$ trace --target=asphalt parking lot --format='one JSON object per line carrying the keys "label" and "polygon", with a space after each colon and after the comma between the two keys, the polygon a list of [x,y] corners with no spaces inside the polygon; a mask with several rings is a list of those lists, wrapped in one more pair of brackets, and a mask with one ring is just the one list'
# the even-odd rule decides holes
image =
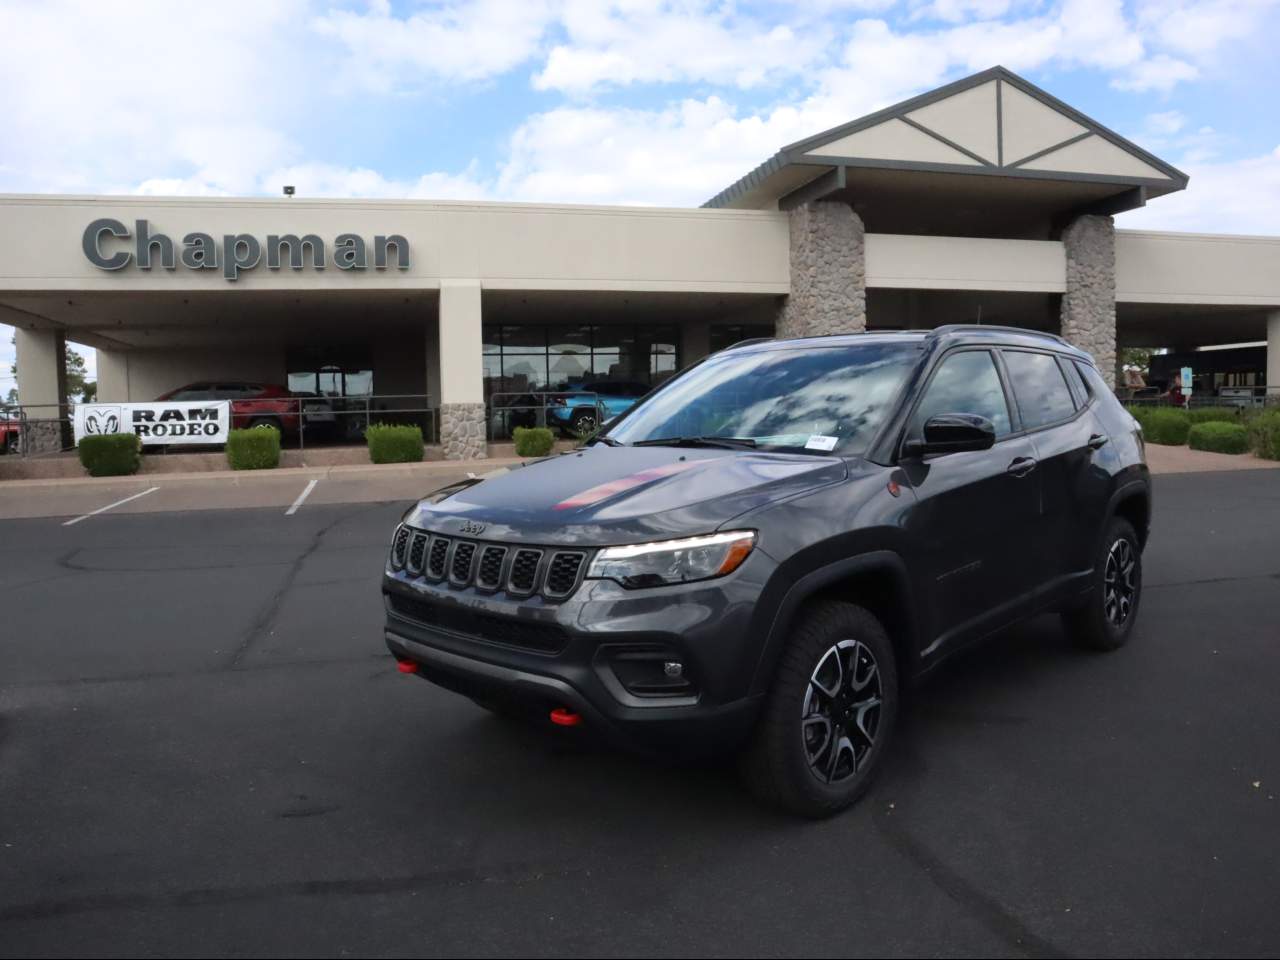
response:
{"label": "asphalt parking lot", "polygon": [[1076,652],[1052,617],[1026,624],[965,655],[917,691],[886,774],[854,811],[824,823],[797,822],[760,808],[740,790],[729,765],[692,768],[627,757],[513,729],[463,700],[396,672],[382,645],[378,579],[389,534],[405,502],[308,503],[288,517],[279,506],[211,511],[108,512],[67,527],[63,516],[0,521],[0,955],[723,955],[1268,956],[1280,951],[1280,473],[1259,471],[1159,477],[1141,620],[1131,645],[1111,656]]}

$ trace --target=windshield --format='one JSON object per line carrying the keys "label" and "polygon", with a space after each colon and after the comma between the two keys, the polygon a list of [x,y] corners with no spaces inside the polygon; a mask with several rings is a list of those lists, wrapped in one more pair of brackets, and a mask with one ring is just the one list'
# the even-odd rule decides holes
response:
{"label": "windshield", "polygon": [[754,441],[758,448],[798,452],[862,453],[891,408],[900,387],[919,354],[917,344],[899,342],[734,352],[712,357],[652,395],[606,434],[609,439],[627,444],[702,437],[736,438]]}

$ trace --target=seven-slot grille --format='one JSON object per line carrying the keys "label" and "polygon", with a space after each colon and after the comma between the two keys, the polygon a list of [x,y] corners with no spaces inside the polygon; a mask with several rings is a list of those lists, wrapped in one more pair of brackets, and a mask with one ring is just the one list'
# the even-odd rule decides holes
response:
{"label": "seven-slot grille", "polygon": [[404,570],[411,577],[423,576],[434,581],[446,581],[453,587],[475,586],[481,590],[495,592],[502,590],[516,597],[529,596],[540,593],[548,599],[564,599],[571,595],[579,584],[586,569],[587,552],[579,550],[552,550],[491,544],[436,535],[402,525],[395,534],[392,547],[392,568]]}

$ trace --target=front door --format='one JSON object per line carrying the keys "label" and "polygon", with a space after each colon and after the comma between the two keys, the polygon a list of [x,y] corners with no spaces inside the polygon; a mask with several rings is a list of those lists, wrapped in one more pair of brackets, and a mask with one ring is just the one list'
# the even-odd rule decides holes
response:
{"label": "front door", "polygon": [[1033,583],[1029,569],[1038,546],[1041,518],[1041,476],[1033,443],[1028,437],[1014,434],[1016,423],[995,357],[988,349],[964,349],[947,354],[935,369],[912,416],[907,436],[920,438],[925,420],[943,413],[978,414],[995,426],[996,442],[989,450],[931,456],[906,471],[918,498],[911,520],[925,549],[917,560],[921,573],[920,584],[929,600],[931,627],[925,639],[925,655],[940,652],[971,637],[987,633],[1025,610]]}

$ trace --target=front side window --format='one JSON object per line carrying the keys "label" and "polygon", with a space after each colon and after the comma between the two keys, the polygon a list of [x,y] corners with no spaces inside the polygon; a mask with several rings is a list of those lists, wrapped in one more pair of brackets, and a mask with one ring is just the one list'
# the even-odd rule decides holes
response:
{"label": "front side window", "polygon": [[958,413],[982,416],[993,423],[997,438],[1011,433],[1011,422],[1007,401],[993,357],[988,350],[970,350],[952,354],[944,359],[928,385],[912,419],[912,436],[921,437],[925,421],[936,415]]}
{"label": "front side window", "polygon": [[1069,418],[1075,413],[1075,407],[1071,392],[1055,357],[1049,354],[1006,350],[1004,357],[1024,429],[1031,430]]}
{"label": "front side window", "polygon": [[796,349],[783,348],[729,353],[712,357],[648,398],[607,434],[620,443],[651,442],[686,437],[715,437],[753,440],[760,449],[858,454],[865,449],[895,403],[904,379],[920,355],[915,343],[870,343],[851,346]]}

